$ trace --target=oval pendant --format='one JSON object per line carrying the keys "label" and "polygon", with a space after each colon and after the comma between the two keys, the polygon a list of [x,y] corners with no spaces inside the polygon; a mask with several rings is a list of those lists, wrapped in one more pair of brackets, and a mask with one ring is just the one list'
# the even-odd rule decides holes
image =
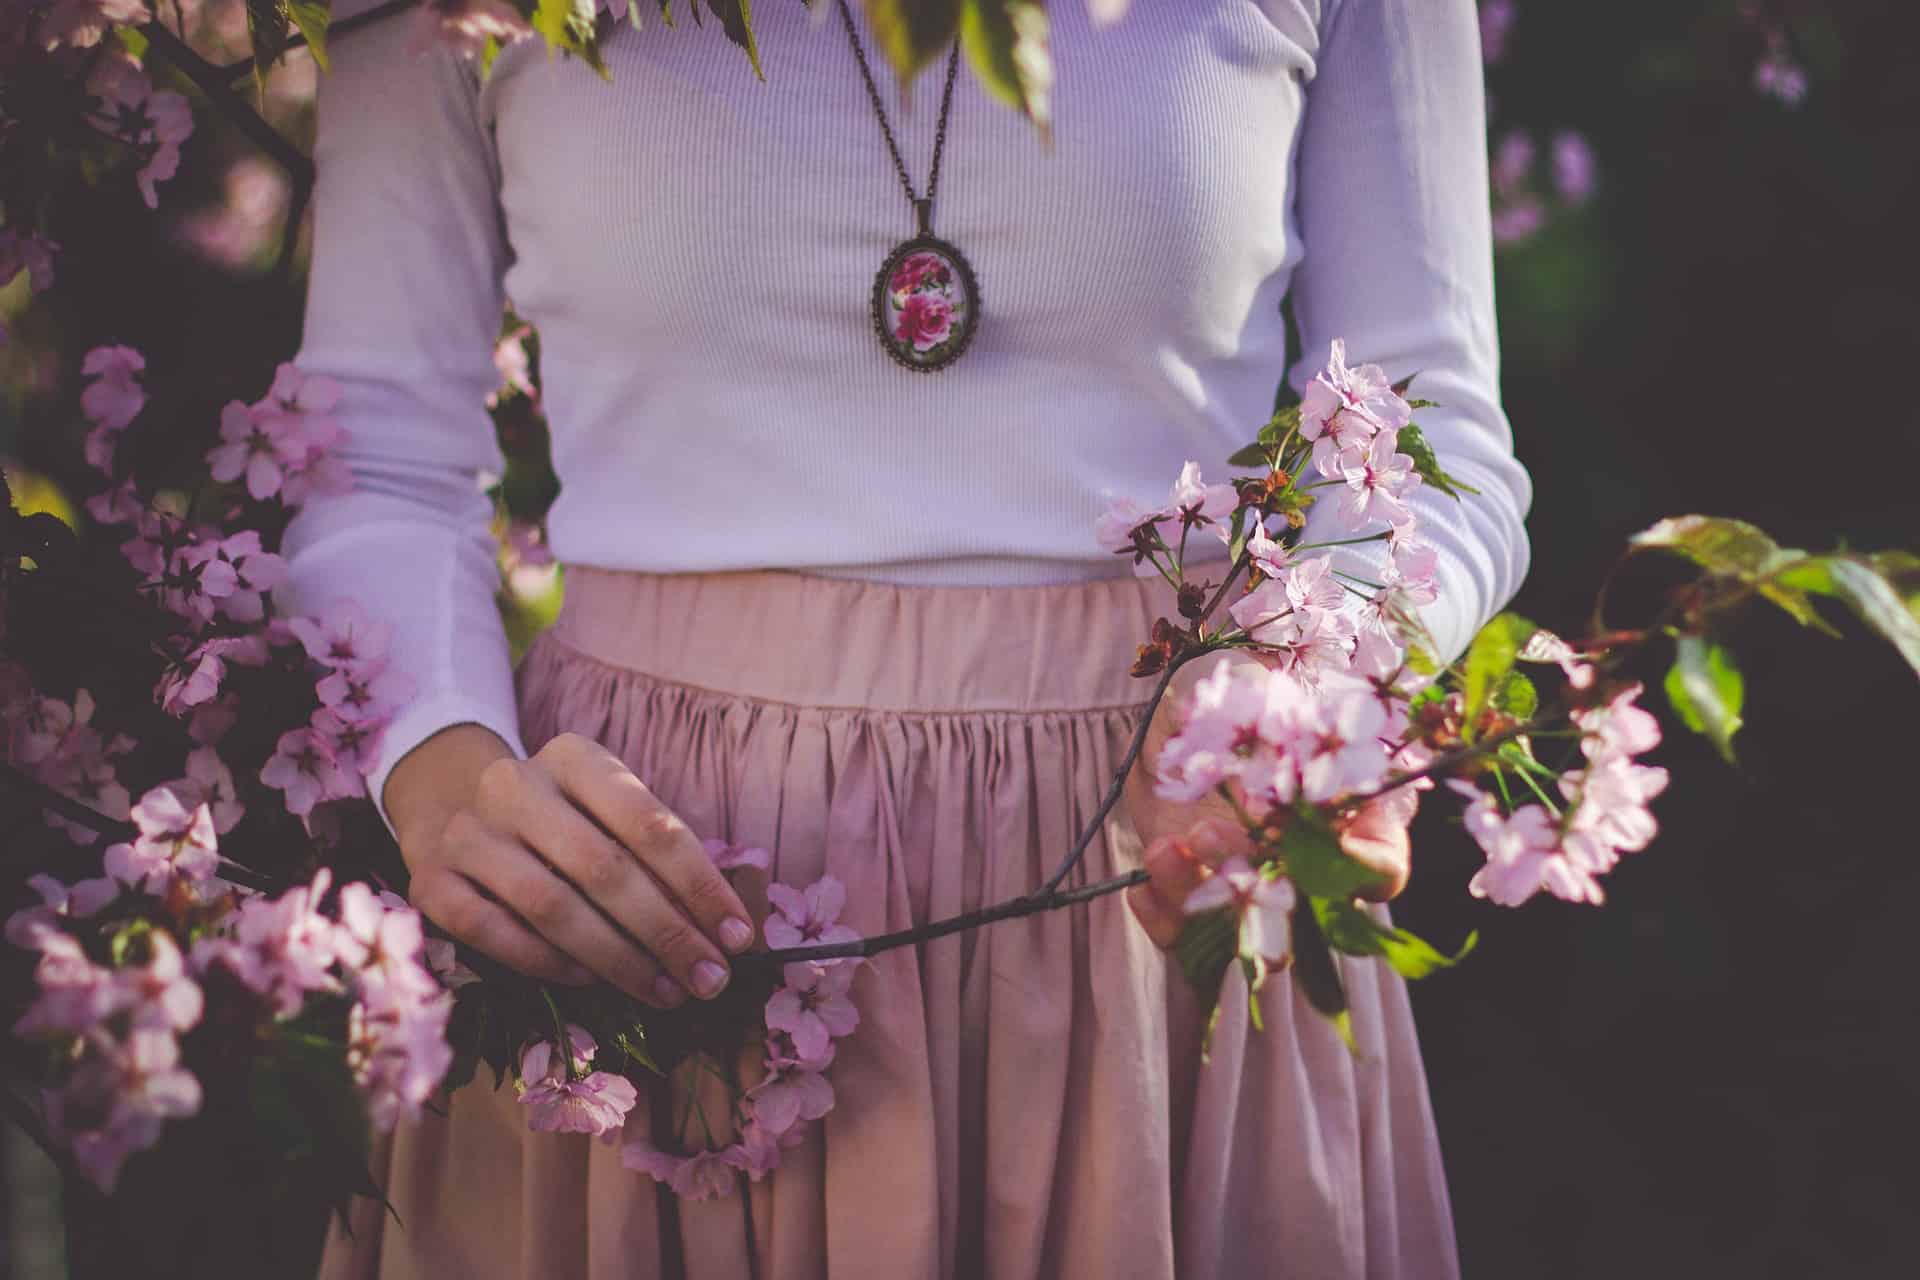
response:
{"label": "oval pendant", "polygon": [[870,308],[873,326],[888,354],[902,366],[915,371],[933,371],[943,368],[965,351],[978,325],[980,307],[978,283],[969,263],[953,244],[925,233],[897,245],[876,274]]}

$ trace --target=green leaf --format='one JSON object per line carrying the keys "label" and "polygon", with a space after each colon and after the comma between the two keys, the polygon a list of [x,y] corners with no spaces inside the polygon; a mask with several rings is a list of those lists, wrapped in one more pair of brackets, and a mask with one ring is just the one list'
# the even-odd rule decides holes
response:
{"label": "green leaf", "polygon": [[1684,635],[1678,639],[1675,661],[1666,678],[1665,691],[1677,714],[1689,728],[1710,738],[1728,763],[1734,763],[1732,737],[1742,725],[1741,711],[1744,699],[1744,680],[1730,650],[1702,636]]}
{"label": "green leaf", "polygon": [[1349,1006],[1333,953],[1320,928],[1310,897],[1303,896],[1296,904],[1291,917],[1293,962],[1290,967],[1296,985],[1311,1007],[1330,1020],[1351,1052],[1357,1056],[1359,1051],[1353,1032]]}
{"label": "green leaf", "polygon": [[[764,83],[765,77],[758,55],[751,19],[751,0],[706,0],[709,10],[721,20],[723,29],[728,39],[746,51],[756,77]],[[591,13],[594,0],[585,0]],[[697,15],[697,0],[694,11]]]}
{"label": "green leaf", "polygon": [[330,22],[330,0],[288,0],[287,8],[292,20],[304,38],[314,60],[322,72],[330,70],[326,47],[326,39]]}
{"label": "green leaf", "polygon": [[1889,641],[1916,671],[1920,673],[1920,595],[1914,594],[1913,583],[1917,561],[1903,553],[1883,553],[1878,557],[1833,556],[1828,565],[1836,593],[1867,625]]}
{"label": "green leaf", "polygon": [[1315,916],[1329,945],[1336,950],[1349,954],[1384,958],[1401,976],[1410,979],[1422,978],[1439,969],[1455,966],[1477,946],[1477,933],[1471,933],[1457,953],[1450,957],[1405,929],[1384,925],[1363,907],[1351,901],[1314,898],[1312,903]]}
{"label": "green leaf", "polygon": [[1326,817],[1311,805],[1302,803],[1292,812],[1278,848],[1288,876],[1303,895],[1350,899],[1362,890],[1379,884],[1383,877],[1345,853]]}
{"label": "green leaf", "polygon": [[113,28],[113,33],[123,48],[137,61],[143,60],[150,42],[146,36],[134,26],[118,26]]}
{"label": "green leaf", "polygon": [[1664,519],[1628,539],[1633,550],[1660,549],[1682,555],[1714,574],[1754,581],[1802,553],[1783,551],[1766,532],[1742,520],[1693,514]]}
{"label": "green leaf", "polygon": [[1231,912],[1223,909],[1189,917],[1176,942],[1174,953],[1184,975],[1191,984],[1210,998],[1217,998],[1222,977],[1238,949],[1238,925]]}
{"label": "green leaf", "polygon": [[1478,490],[1450,476],[1441,466],[1432,448],[1417,425],[1409,423],[1399,431],[1396,444],[1398,450],[1412,458],[1416,470],[1422,477],[1424,482],[1458,500],[1462,493],[1478,494]]}
{"label": "green leaf", "polygon": [[256,92],[264,100],[264,78],[266,71],[279,61],[284,52],[288,38],[289,12],[287,0],[245,0]]}
{"label": "green leaf", "polygon": [[1464,717],[1469,736],[1474,722],[1498,689],[1502,688],[1522,649],[1538,628],[1531,621],[1516,613],[1504,612],[1492,619],[1475,637],[1468,650],[1464,690]]}
{"label": "green leaf", "polygon": [[1525,720],[1533,716],[1538,709],[1539,701],[1536,687],[1529,678],[1517,670],[1510,670],[1496,688],[1491,698],[1491,704],[1496,710],[1520,720]]}
{"label": "green leaf", "polygon": [[903,91],[915,76],[938,56],[945,52],[958,33],[960,18],[960,0],[864,0],[865,12],[876,42],[894,70]]}
{"label": "green leaf", "polygon": [[1270,464],[1270,446],[1256,442],[1247,445],[1230,455],[1227,460],[1228,465],[1235,467],[1256,468],[1267,468]]}
{"label": "green leaf", "polygon": [[1277,408],[1267,424],[1262,427],[1257,438],[1261,444],[1271,447],[1279,444],[1284,438],[1297,429],[1300,421],[1300,406],[1296,403]]}
{"label": "green leaf", "polygon": [[1048,44],[1048,21],[1041,5],[1033,0],[962,0],[961,35],[964,51],[978,78],[993,96],[1026,115],[1039,128],[1043,141],[1050,142],[1050,91],[1054,75]]}
{"label": "green leaf", "polygon": [[612,78],[599,54],[596,31],[596,8],[594,0],[537,0],[531,25],[546,41],[550,51],[557,48],[569,54],[582,57],[604,79]]}

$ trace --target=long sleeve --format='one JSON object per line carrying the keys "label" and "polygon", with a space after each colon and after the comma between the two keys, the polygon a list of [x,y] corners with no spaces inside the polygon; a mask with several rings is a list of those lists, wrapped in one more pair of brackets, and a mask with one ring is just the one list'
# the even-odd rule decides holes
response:
{"label": "long sleeve", "polygon": [[477,109],[477,80],[439,41],[413,56],[406,49],[412,21],[403,14],[336,37],[317,91],[313,247],[299,368],[340,383],[338,417],[346,433],[341,455],[356,481],[351,493],[314,497],[296,514],[284,537],[290,579],[279,594],[283,608],[312,614],[345,597],[392,624],[390,662],[412,679],[414,693],[389,722],[367,786],[390,830],[382,792],[387,775],[402,756],[440,728],[471,721],[495,731],[521,757],[508,642],[494,602],[498,571],[478,472],[501,469],[501,458],[483,398],[498,380],[490,357],[503,306],[502,277],[510,257],[499,209],[497,160]]}
{"label": "long sleeve", "polygon": [[[1395,380],[1417,373],[1409,395],[1439,402],[1415,415],[1444,468],[1479,491],[1458,501],[1423,484],[1410,498],[1424,539],[1437,549],[1439,599],[1421,612],[1445,662],[1461,654],[1479,627],[1513,596],[1530,566],[1530,546],[1523,522],[1532,498],[1530,476],[1513,454],[1511,429],[1500,403],[1482,74],[1477,21],[1472,0],[1328,0],[1316,73],[1308,89],[1298,161],[1296,216],[1305,251],[1293,287],[1305,355],[1290,380],[1300,390],[1326,362],[1331,340],[1344,337],[1351,361],[1378,364]],[[1337,565],[1372,580],[1388,557],[1383,543],[1336,550]],[[1328,500],[1310,513],[1306,540],[1338,538]]]}

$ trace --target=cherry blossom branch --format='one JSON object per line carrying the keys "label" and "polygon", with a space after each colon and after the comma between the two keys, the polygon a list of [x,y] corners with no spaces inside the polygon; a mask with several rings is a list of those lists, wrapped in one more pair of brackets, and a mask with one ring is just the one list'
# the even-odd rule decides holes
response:
{"label": "cherry blossom branch", "polygon": [[1054,910],[1103,897],[1150,879],[1145,869],[1137,869],[1113,878],[1064,891],[1046,888],[1024,896],[919,926],[844,943],[820,944],[780,949],[738,957],[734,965],[778,965],[798,961],[866,957],[1000,921]]}
{"label": "cherry blossom branch", "polygon": [[[1170,661],[1155,688],[1129,746],[1100,805],[1083,829],[1072,848],[1045,883],[1042,893],[1052,894],[1074,869],[1124,792],[1125,783],[1139,757],[1159,706],[1177,670],[1187,662],[1212,650],[1197,646],[1185,650]],[[1224,579],[1193,624],[1196,633],[1218,606],[1248,561],[1244,553],[1233,563]]]}

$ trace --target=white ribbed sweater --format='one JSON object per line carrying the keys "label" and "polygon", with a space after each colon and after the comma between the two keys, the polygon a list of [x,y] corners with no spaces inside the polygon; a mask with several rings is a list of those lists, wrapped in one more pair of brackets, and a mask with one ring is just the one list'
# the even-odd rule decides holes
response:
{"label": "white ribbed sweater", "polygon": [[[1285,356],[1281,297],[1292,289],[1306,356],[1288,375],[1297,389],[1325,360],[1331,338],[1445,407],[1418,415],[1445,466],[1481,491],[1459,503],[1422,486],[1413,502],[1440,557],[1441,601],[1425,612],[1448,658],[1515,592],[1530,560],[1522,521],[1532,496],[1499,402],[1479,41],[1471,0],[1135,0],[1118,24],[1093,28],[1078,0],[1050,5],[1056,66],[1053,151],[964,72],[956,84],[933,222],[979,273],[983,321],[969,351],[937,374],[902,370],[881,349],[866,312],[874,270],[914,223],[838,16],[816,23],[792,0],[755,12],[765,83],[715,24],[618,28],[604,48],[614,83],[527,40],[501,54],[488,80],[439,46],[409,58],[410,17],[335,36],[319,91],[313,255],[300,367],[338,379],[355,492],[312,500],[288,529],[285,607],[313,610],[346,596],[396,623],[393,656],[418,689],[390,726],[369,786],[377,798],[394,761],[442,726],[479,722],[522,752],[479,473],[502,465],[482,400],[498,379],[490,357],[504,296],[537,327],[560,495],[549,516],[550,545],[562,562],[672,572],[778,566],[904,582],[1035,583],[1127,571],[1091,538],[1108,493],[1159,503],[1186,458],[1224,479],[1223,458],[1268,417]],[[925,188],[944,61],[917,81],[911,113],[901,115],[885,64],[868,52],[911,176]],[[1341,551],[1348,560],[1378,560],[1378,544]]]}

